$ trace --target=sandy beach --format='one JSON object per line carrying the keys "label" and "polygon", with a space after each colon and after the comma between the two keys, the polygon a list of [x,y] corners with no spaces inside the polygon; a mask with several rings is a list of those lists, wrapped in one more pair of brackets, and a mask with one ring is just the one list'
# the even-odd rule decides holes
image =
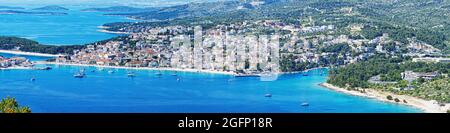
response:
{"label": "sandy beach", "polygon": [[[321,86],[338,92],[340,92],[352,95],[371,98],[385,102],[400,104],[406,105],[418,108],[422,110],[427,113],[446,113],[450,108],[450,104],[446,104],[445,106],[441,106],[434,101],[430,101],[410,96],[393,94],[393,93],[377,91],[372,89],[365,89],[365,93],[363,93],[359,91],[353,91],[342,88],[337,87],[327,83],[323,83],[319,85]],[[400,102],[396,102],[393,100],[388,100],[387,97],[389,95],[393,97],[393,99],[397,98],[401,101]]]}
{"label": "sandy beach", "polygon": [[47,54],[41,53],[25,52],[21,51],[5,50],[0,50],[0,53],[14,54],[19,55],[37,56],[46,57],[56,57],[63,56],[65,55],[61,55]]}
{"label": "sandy beach", "polygon": [[28,67],[14,66],[15,67],[1,68],[0,69],[1,70],[21,70],[28,69],[32,69],[32,67]]}
{"label": "sandy beach", "polygon": [[118,32],[106,30],[106,29],[110,27],[102,26],[97,26],[99,27],[96,27],[100,29],[96,31],[105,33],[118,34],[130,34],[132,33],[126,32]]}
{"label": "sandy beach", "polygon": [[170,68],[157,68],[139,67],[134,67],[116,66],[107,66],[99,65],[81,64],[63,63],[51,62],[42,61],[38,62],[35,62],[35,64],[46,64],[59,65],[78,66],[93,67],[104,68],[121,69],[125,69],[142,70],[146,70],[165,71],[170,71],[185,72],[204,73],[220,74],[227,75],[233,75],[234,77],[235,73],[233,72],[226,72],[220,71],[206,70],[188,69]]}

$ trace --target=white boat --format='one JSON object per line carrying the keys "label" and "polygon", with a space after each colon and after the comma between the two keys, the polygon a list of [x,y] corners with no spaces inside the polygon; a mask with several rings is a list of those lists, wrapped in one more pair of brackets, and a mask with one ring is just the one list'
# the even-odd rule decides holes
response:
{"label": "white boat", "polygon": [[272,94],[268,94],[270,93],[266,94],[265,93],[265,97],[272,97]]}
{"label": "white boat", "polygon": [[84,69],[81,69],[78,73],[74,74],[74,77],[77,78],[84,78],[85,76]]}
{"label": "white boat", "polygon": [[85,74],[83,73],[77,73],[73,76],[76,78],[84,78],[85,76]]}
{"label": "white boat", "polygon": [[309,103],[305,102],[304,102],[300,105],[303,106],[309,106]]}
{"label": "white boat", "polygon": [[128,75],[126,76],[131,77],[135,77],[135,74],[131,72],[130,72],[126,74]]}

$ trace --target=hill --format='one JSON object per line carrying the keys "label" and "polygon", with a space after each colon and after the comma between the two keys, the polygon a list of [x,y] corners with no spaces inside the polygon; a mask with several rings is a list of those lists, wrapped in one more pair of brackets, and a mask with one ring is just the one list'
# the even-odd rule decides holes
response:
{"label": "hill", "polygon": [[21,38],[16,37],[0,36],[0,49],[3,50],[18,50],[26,52],[33,52],[51,54],[68,54],[73,52],[73,50],[84,48],[86,46],[82,45],[62,46],[44,45],[32,40]]}
{"label": "hill", "polygon": [[[348,35],[351,33],[360,38],[372,39],[384,33],[389,33],[394,40],[407,44],[412,40],[416,39],[427,44],[440,49],[446,53],[450,53],[450,22],[447,21],[450,16],[450,1],[438,0],[329,0],[325,1],[317,0],[300,1],[288,0],[266,0],[259,3],[234,1],[205,3],[193,3],[163,8],[157,11],[136,13],[119,13],[113,15],[122,15],[136,19],[152,20],[152,22],[132,23],[121,23],[105,24],[113,31],[127,29],[136,29],[137,27],[150,26],[189,24],[203,24],[203,26],[239,22],[246,20],[264,20],[271,19],[280,20],[284,22],[301,24],[301,26],[326,25],[336,25],[338,30],[337,33]],[[357,32],[353,32],[348,28],[356,25],[362,26],[362,30]]]}
{"label": "hill", "polygon": [[26,9],[22,7],[17,7],[7,6],[0,6],[0,9],[8,9],[17,10]]}
{"label": "hill", "polygon": [[52,5],[50,6],[46,6],[38,8],[31,9],[34,10],[39,10],[54,11],[66,11],[70,9],[68,9],[60,6]]}
{"label": "hill", "polygon": [[37,15],[67,15],[67,13],[57,12],[33,12],[25,11],[9,10],[0,10],[0,14],[22,14]]}

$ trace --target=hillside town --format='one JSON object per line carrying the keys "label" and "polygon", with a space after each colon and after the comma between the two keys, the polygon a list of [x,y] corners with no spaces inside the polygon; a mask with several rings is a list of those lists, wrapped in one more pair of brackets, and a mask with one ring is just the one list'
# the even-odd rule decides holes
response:
{"label": "hillside town", "polygon": [[[5,18],[0,39],[0,79],[4,79],[1,86],[4,102],[13,103],[4,105],[18,105],[11,96],[22,99],[37,112],[219,112],[298,112],[302,113],[369,112],[411,112],[450,113],[450,26],[448,22],[450,2],[441,0],[404,0],[378,1],[330,0],[325,1],[281,0],[242,0],[197,2],[188,2],[184,4],[165,5],[157,2],[133,2],[115,2],[108,4],[63,4],[71,9],[55,5],[46,7],[43,2],[35,4],[44,6],[36,9],[0,5],[8,15],[0,15]],[[23,108],[10,106],[0,112],[30,112],[28,107]],[[65,15],[63,21],[54,15]],[[375,102],[360,97],[379,100]],[[162,7],[155,7],[146,4],[154,4]],[[400,104],[394,106],[386,103]]]}
{"label": "hillside town", "polygon": [[[281,61],[289,57],[289,61],[295,63],[318,64],[322,66],[339,66],[365,60],[377,53],[386,53],[394,56],[400,52],[400,42],[394,41],[386,33],[381,36],[371,39],[353,39],[346,35],[334,35],[335,29],[334,25],[312,26],[305,26],[287,23],[275,20],[262,20],[260,21],[246,21],[224,25],[220,24],[207,29],[200,27],[178,25],[162,27],[140,27],[139,32],[132,33],[125,39],[111,41],[89,45],[84,49],[74,51],[75,54],[64,57],[57,58],[56,62],[63,63],[88,64],[96,65],[157,68],[172,68],[208,70],[233,72],[237,74],[256,74],[264,72],[270,72],[277,73],[287,71],[301,71],[308,68],[294,69],[280,69]],[[427,44],[411,41],[407,48],[411,55],[420,57],[425,55],[438,54],[440,51]],[[327,51],[328,47],[342,46],[350,48]],[[388,44],[394,44],[394,47],[386,48]],[[136,29],[129,29],[130,33]]]}

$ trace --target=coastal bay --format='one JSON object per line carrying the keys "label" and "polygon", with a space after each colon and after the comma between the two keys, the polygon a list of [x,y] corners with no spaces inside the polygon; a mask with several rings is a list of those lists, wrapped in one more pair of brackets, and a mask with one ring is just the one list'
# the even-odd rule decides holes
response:
{"label": "coastal bay", "polygon": [[[139,71],[162,72],[168,75],[171,75],[168,73],[187,73],[204,75],[215,74],[224,75],[224,76],[228,75],[232,76],[236,73],[228,72],[215,71],[203,70],[187,69],[167,68],[157,68],[135,67],[107,66],[97,65],[79,64],[59,63],[42,61],[45,59],[47,59],[58,55],[47,55],[36,53],[32,54],[25,52],[10,51],[6,51],[2,50],[0,55],[8,57],[16,56],[13,54],[21,55],[27,57],[34,57],[45,56],[39,59],[34,58],[35,65],[42,65],[46,66],[50,65],[56,67],[64,66],[71,67],[87,68],[104,69],[116,70]],[[334,86],[330,84],[326,83],[319,83],[320,87],[328,88],[332,90],[337,92],[360,97],[364,98],[368,98],[382,102],[390,104],[396,104],[410,106],[417,108],[425,112],[432,113],[442,113],[446,111],[445,107],[441,107],[437,104],[432,102],[408,96],[398,95],[386,92],[382,92],[371,90],[366,89],[364,93],[357,91],[352,91]],[[305,73],[313,73],[313,76],[318,76],[319,72],[329,69],[327,68],[314,68],[302,72],[288,73],[280,73],[283,75],[295,75],[300,77]],[[396,102],[385,98],[389,95],[399,99],[408,101],[407,103],[401,102]],[[25,70],[30,68],[15,67],[14,68],[2,69],[3,70]],[[326,76],[319,75],[325,79],[326,79]],[[303,76],[307,78],[307,76]]]}
{"label": "coastal bay", "polygon": [[[17,70],[0,71],[3,86],[0,86],[1,96],[14,96],[24,104],[28,105],[36,112],[302,112],[307,113],[332,112],[336,113],[363,112],[421,112],[421,110],[404,105],[391,104],[372,99],[344,94],[329,90],[318,85],[326,80],[327,75],[320,75],[320,71],[324,71],[328,69],[316,69],[306,72],[309,76],[302,76],[302,74],[282,74],[278,80],[270,82],[262,81],[256,77],[237,78],[226,74],[217,74],[191,71],[177,72],[168,70],[164,71],[156,69],[152,70],[105,67],[61,65],[49,64],[37,64],[37,66],[48,66],[55,68],[49,71]],[[80,79],[73,78],[72,74],[84,68],[87,72],[86,78]],[[126,76],[126,72],[134,72],[137,77],[131,78]],[[301,102],[307,102],[311,105],[307,107],[300,106]],[[273,94],[271,98],[263,96],[268,93]],[[37,81],[29,81],[30,77],[35,77]],[[108,73],[109,69],[115,73]],[[157,73],[163,74],[159,77]],[[176,76],[171,75],[176,72]]]}
{"label": "coastal bay", "polygon": [[[53,6],[40,8],[46,10],[61,10],[67,15],[33,15],[25,13],[1,14],[0,28],[5,29],[0,35],[5,35],[2,39],[2,49],[8,49],[0,52],[3,56],[1,64],[4,69],[0,71],[0,97],[12,96],[32,107],[35,112],[219,112],[344,113],[416,112],[439,113],[448,112],[448,72],[449,64],[437,64],[433,66],[426,66],[421,63],[411,63],[417,55],[431,55],[446,59],[448,39],[436,33],[425,30],[410,30],[402,25],[393,27],[388,20],[379,20],[381,23],[373,23],[370,19],[355,17],[362,20],[356,22],[349,20],[331,20],[327,18],[348,17],[345,13],[326,10],[338,3],[299,3],[293,1],[274,4],[255,5],[248,7],[248,11],[238,12],[239,16],[245,15],[254,16],[256,20],[234,16],[232,12],[244,8],[238,3],[221,4],[218,9],[231,9],[223,13],[198,14],[197,19],[182,18],[170,20],[186,14],[185,7],[191,11],[200,12],[208,8],[210,4],[200,4],[170,7],[164,9],[173,9],[163,13],[140,13],[121,16],[112,16],[99,12],[89,12]],[[247,56],[255,44],[265,45],[252,40],[230,39],[224,48],[220,45],[198,51],[194,46],[194,53],[190,53],[192,45],[186,45],[188,49],[171,47],[177,35],[195,35],[195,24],[199,24],[199,20],[208,22],[205,35],[260,34],[271,34],[275,31],[282,31],[286,40],[294,36],[290,41],[282,41],[266,58],[257,53],[251,55],[263,60],[253,58],[236,60],[236,56],[228,57],[235,52]],[[297,11],[297,9],[315,7],[322,13],[312,12],[309,18],[299,15],[285,15],[276,10],[282,6],[288,11]],[[369,89],[358,89],[371,87],[367,80],[377,78],[381,81],[390,81],[383,90],[392,90],[392,93]],[[37,68],[52,68],[47,71],[38,71],[22,68],[19,60],[29,62],[30,59]],[[265,59],[273,59],[278,52],[282,52],[280,60],[269,67],[260,67]],[[219,59],[200,61],[191,61],[190,59],[208,59],[206,55],[220,57],[227,52],[227,60],[223,62]],[[365,64],[351,67],[355,64],[368,62],[378,56],[394,60],[379,59],[371,63],[379,65],[369,65]],[[264,80],[260,75],[278,73],[278,78],[274,80]],[[207,38],[203,44],[221,44],[222,40]],[[438,101],[429,101],[413,97],[393,94],[393,93],[409,95]],[[228,47],[243,46],[247,53]],[[264,12],[273,17],[265,17],[251,12]],[[124,17],[146,19],[139,23]],[[355,3],[356,7],[373,7],[362,3]],[[346,90],[335,86],[349,86],[350,90]],[[341,69],[350,68],[342,72],[327,67]],[[200,68],[206,70],[188,69],[182,68]],[[402,68],[394,67],[404,63]],[[155,22],[155,17],[163,20]],[[237,62],[241,68],[235,69]],[[300,41],[295,39],[300,34]],[[304,39],[301,35],[310,36]],[[357,13],[367,13],[363,10]]]}

